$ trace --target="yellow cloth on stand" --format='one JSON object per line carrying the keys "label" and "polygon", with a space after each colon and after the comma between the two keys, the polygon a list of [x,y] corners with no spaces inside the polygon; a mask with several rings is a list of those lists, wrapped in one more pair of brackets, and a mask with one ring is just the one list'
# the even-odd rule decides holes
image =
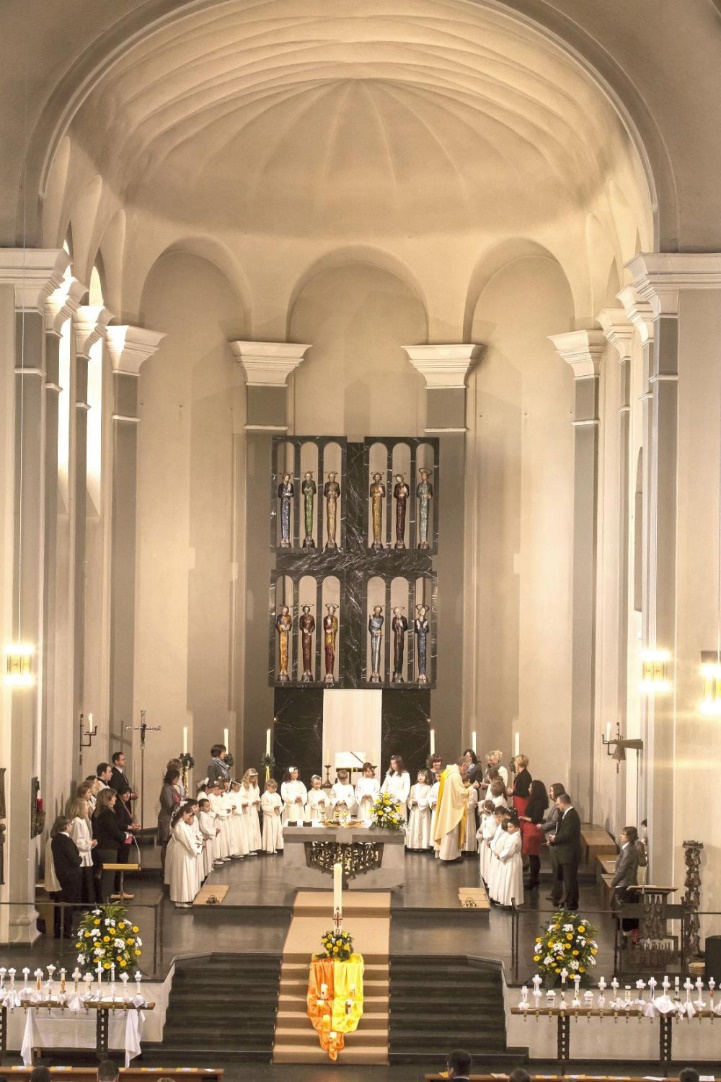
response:
{"label": "yellow cloth on stand", "polygon": [[[321,1046],[334,1062],[344,1046],[344,1034],[355,1031],[363,1014],[363,976],[364,964],[362,955],[355,953],[346,961],[335,961],[329,958],[312,959],[310,967],[307,997],[307,1013],[319,1036]],[[323,995],[323,984],[326,988]]]}

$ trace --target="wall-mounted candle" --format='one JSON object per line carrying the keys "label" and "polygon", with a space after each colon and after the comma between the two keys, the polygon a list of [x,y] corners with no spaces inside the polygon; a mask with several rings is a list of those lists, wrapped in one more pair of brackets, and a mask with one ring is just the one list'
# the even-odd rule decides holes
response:
{"label": "wall-mounted candle", "polygon": [[229,744],[229,732],[226,727],[223,732],[223,743],[227,750]]}
{"label": "wall-mounted candle", "polygon": [[605,738],[607,744],[610,741],[611,733],[611,722],[607,722],[605,729]]}
{"label": "wall-mounted candle", "polygon": [[92,733],[93,725],[93,716],[91,712],[87,717],[87,731]]}
{"label": "wall-mounted candle", "polygon": [[269,756],[271,755],[271,737],[272,735],[271,728],[267,728],[266,733],[266,755]]}
{"label": "wall-mounted candle", "polygon": [[477,734],[474,729],[471,733],[471,747],[474,754],[477,753]]}
{"label": "wall-mounted candle", "polygon": [[188,754],[188,728],[183,726],[183,754]]}
{"label": "wall-mounted candle", "polygon": [[333,906],[334,914],[342,915],[342,864],[339,862],[334,865],[333,871],[334,883],[334,891]]}
{"label": "wall-mounted candle", "polygon": [[435,754],[435,733],[434,729],[430,729],[430,753],[431,755]]}
{"label": "wall-mounted candle", "polygon": [[520,734],[517,730],[514,735],[514,756],[518,756],[520,753]]}

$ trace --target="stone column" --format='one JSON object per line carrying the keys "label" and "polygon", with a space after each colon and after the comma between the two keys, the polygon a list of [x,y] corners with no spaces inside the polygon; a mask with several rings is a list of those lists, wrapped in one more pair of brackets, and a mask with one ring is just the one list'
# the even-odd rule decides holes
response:
{"label": "stone column", "polygon": [[[426,385],[426,433],[440,438],[440,469],[437,474],[439,537],[438,555],[436,560],[438,579],[438,648],[437,685],[433,697],[432,713],[443,719],[443,726],[436,726],[436,749],[447,758],[456,757],[458,748],[469,744],[474,709],[482,709],[482,689],[477,688],[476,660],[478,656],[478,638],[483,625],[476,608],[476,591],[473,585],[476,549],[472,539],[466,539],[466,486],[465,475],[466,435],[466,375],[480,349],[474,343],[404,346],[411,364],[424,378]],[[470,510],[468,528],[473,532],[477,511],[474,503]],[[466,590],[466,562],[471,580],[470,589]]]}
{"label": "stone column", "polygon": [[[289,378],[302,361],[310,345],[281,342],[260,342],[238,340],[230,342],[231,352],[242,367],[246,389],[246,431],[237,434],[234,455],[238,483],[235,487],[233,517],[237,549],[233,557],[237,569],[232,607],[231,644],[233,655],[234,688],[239,689],[234,703],[236,732],[230,734],[231,743],[244,750],[246,761],[258,762],[264,751],[266,721],[273,716],[274,694],[268,683],[268,594],[273,558],[268,545],[268,497],[270,486],[272,436],[292,431],[292,397],[288,384]],[[256,721],[243,732],[244,717]]]}
{"label": "stone column", "polygon": [[125,751],[128,762],[128,775],[132,778],[132,733],[126,733],[124,724],[134,724],[134,680],[135,638],[137,452],[138,432],[138,379],[142,364],[155,353],[166,334],[128,325],[107,327],[106,342],[112,365],[112,401],[111,532],[110,547],[111,551],[109,633],[109,718],[113,733],[113,749]]}
{"label": "stone column", "polygon": [[593,773],[595,717],[596,588],[597,552],[599,411],[598,401],[600,362],[607,344],[603,332],[582,330],[549,337],[563,360],[570,365],[573,372],[575,392],[574,417],[574,500],[572,648],[571,739],[570,759],[572,772],[569,789],[583,818],[593,821]]}
{"label": "stone column", "polygon": [[[0,253],[0,320],[4,324],[3,337],[8,346],[3,373],[3,402],[13,403],[14,419],[8,412],[9,429],[1,447],[5,522],[13,522],[12,535],[7,530],[2,538],[3,630],[7,642],[25,642],[35,646],[35,683],[30,687],[3,688],[1,748],[8,767],[5,785],[9,843],[1,900],[15,903],[2,913],[2,938],[8,942],[31,943],[37,938],[35,900],[35,884],[38,844],[31,840],[30,779],[39,776],[41,739],[40,714],[44,676],[43,607],[45,444],[45,362],[43,313],[46,297],[60,284],[68,259],[63,251],[3,249]],[[14,369],[14,394],[9,373]],[[13,478],[12,504],[9,481]],[[8,572],[13,580],[10,592]]]}

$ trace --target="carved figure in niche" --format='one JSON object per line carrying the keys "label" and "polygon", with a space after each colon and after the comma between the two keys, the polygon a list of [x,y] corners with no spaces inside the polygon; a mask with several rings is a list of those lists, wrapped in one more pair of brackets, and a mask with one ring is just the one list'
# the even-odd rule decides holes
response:
{"label": "carved figure in niche", "polygon": [[340,497],[340,486],[336,479],[338,475],[332,471],[328,473],[328,479],[325,483],[323,493],[326,500],[327,539],[326,550],[336,550],[338,547],[336,539],[337,525],[337,513],[338,501]]}
{"label": "carved figure in niche", "polygon": [[418,684],[427,684],[427,642],[429,631],[429,622],[427,618],[428,607],[422,604],[416,606],[417,616],[414,622],[414,632],[417,638],[417,643],[416,654],[418,674]]}
{"label": "carved figure in niche", "polygon": [[372,549],[377,551],[383,548],[382,538],[383,528],[383,504],[386,494],[386,488],[383,482],[381,473],[375,472],[373,476],[369,491],[371,502],[373,540],[372,545]]}
{"label": "carved figure in niche", "polygon": [[392,682],[404,683],[404,677],[403,673],[404,665],[405,638],[408,628],[408,622],[402,611],[402,607],[394,607],[391,628],[393,632],[393,671]]}
{"label": "carved figure in niche", "polygon": [[335,683],[334,673],[336,642],[338,629],[337,606],[333,604],[326,605],[327,613],[323,620],[325,665],[325,683],[330,686]]}
{"label": "carved figure in niche", "polygon": [[303,604],[301,615],[299,619],[299,626],[301,633],[301,638],[303,667],[302,682],[310,682],[313,680],[312,669],[312,650],[313,636],[316,626],[315,619],[311,612],[310,606]]}
{"label": "carved figure in niche", "polygon": [[304,478],[301,487],[304,505],[304,515],[305,535],[302,547],[305,549],[315,549],[315,543],[312,535],[314,522],[314,504],[317,491],[316,481],[314,481],[312,471],[305,471]]}
{"label": "carved figure in niche", "polygon": [[282,605],[276,620],[276,628],[279,638],[279,680],[284,683],[289,681],[288,667],[289,657],[289,642],[292,626],[292,619],[288,605]]}
{"label": "carved figure in niche", "polygon": [[416,495],[419,503],[418,516],[418,534],[419,538],[418,549],[429,549],[430,504],[433,497],[433,487],[430,481],[430,471],[424,468],[420,468],[419,472],[421,479],[417,486]]}
{"label": "carved figure in niche", "polygon": [[396,483],[393,492],[394,499],[396,500],[396,535],[395,550],[406,549],[405,540],[405,531],[407,508],[407,503],[410,492],[409,487],[401,473],[395,476]]}
{"label": "carved figure in niche", "polygon": [[280,544],[282,548],[287,548],[291,547],[290,531],[290,524],[291,506],[294,495],[294,487],[289,473],[284,473],[282,481],[279,485],[277,494],[280,501],[281,536],[281,540]]}
{"label": "carved figure in niche", "polygon": [[368,628],[371,640],[371,670],[370,683],[381,683],[380,668],[380,661],[383,629],[384,619],[382,606],[376,605],[373,610],[368,622]]}

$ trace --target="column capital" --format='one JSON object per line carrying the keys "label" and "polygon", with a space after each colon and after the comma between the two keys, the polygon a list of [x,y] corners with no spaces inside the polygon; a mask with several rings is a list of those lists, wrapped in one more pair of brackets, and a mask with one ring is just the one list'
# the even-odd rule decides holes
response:
{"label": "column capital", "polygon": [[642,253],[634,257],[626,266],[634,279],[634,283],[641,297],[652,305],[655,320],[662,317],[678,318],[680,292],[686,290],[721,290],[721,253],[716,252],[704,253]]}
{"label": "column capital", "polygon": [[407,354],[410,362],[423,377],[429,390],[452,389],[464,388],[466,375],[479,345],[470,343],[460,344],[430,344],[402,347]]}
{"label": "column capital", "polygon": [[52,291],[45,301],[45,330],[49,333],[60,334],[63,323],[79,309],[81,300],[88,293],[88,287],[81,282],[71,276],[65,276],[58,287]]}
{"label": "column capital", "polygon": [[649,301],[642,298],[634,286],[627,286],[618,293],[617,297],[623,307],[628,318],[639,334],[643,346],[653,343],[655,331],[653,308]]}
{"label": "column capital", "polygon": [[632,344],[635,333],[635,328],[623,308],[618,309],[604,308],[599,314],[597,318],[603,333],[608,342],[614,346],[619,355],[620,362],[625,363],[631,359]]}
{"label": "column capital", "polygon": [[251,386],[266,387],[281,387],[286,385],[288,377],[301,363],[307,350],[312,347],[308,344],[234,340],[229,343],[233,354],[239,361],[245,373],[247,384]]}
{"label": "column capital", "polygon": [[599,375],[601,359],[606,347],[606,338],[604,332],[600,330],[578,330],[548,337],[553,344],[562,360],[571,366],[575,380],[595,378]]}
{"label": "column capital", "polygon": [[13,285],[15,292],[15,310],[43,312],[45,300],[53,291],[61,285],[65,271],[69,263],[69,255],[62,249],[41,249],[1,248],[0,253],[0,285]]}
{"label": "column capital", "polygon": [[102,306],[83,305],[77,308],[73,324],[75,333],[76,351],[79,356],[88,358],[92,346],[105,335],[108,323],[112,316],[112,312]]}
{"label": "column capital", "polygon": [[115,325],[107,328],[106,339],[114,373],[115,372],[137,377],[144,362],[155,354],[166,334],[131,325]]}

